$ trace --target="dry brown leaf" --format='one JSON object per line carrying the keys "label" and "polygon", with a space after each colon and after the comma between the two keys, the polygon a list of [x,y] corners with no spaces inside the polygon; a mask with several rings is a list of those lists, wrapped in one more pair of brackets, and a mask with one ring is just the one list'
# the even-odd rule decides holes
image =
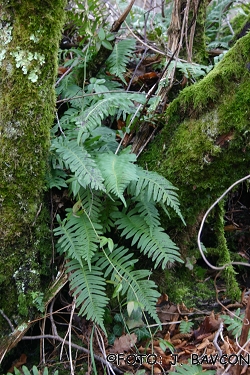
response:
{"label": "dry brown leaf", "polygon": [[22,365],[26,364],[27,360],[27,355],[23,353],[24,354],[21,354],[20,358],[17,360],[13,362],[11,367],[8,371],[9,373],[13,373],[14,369],[15,366],[18,370]]}
{"label": "dry brown leaf", "polygon": [[208,339],[204,339],[202,343],[201,344],[197,346],[197,350],[201,350],[207,347],[210,343]]}
{"label": "dry brown leaf", "polygon": [[129,351],[135,344],[137,341],[137,336],[133,333],[131,334],[127,334],[115,339],[112,351],[115,353],[120,353]]}

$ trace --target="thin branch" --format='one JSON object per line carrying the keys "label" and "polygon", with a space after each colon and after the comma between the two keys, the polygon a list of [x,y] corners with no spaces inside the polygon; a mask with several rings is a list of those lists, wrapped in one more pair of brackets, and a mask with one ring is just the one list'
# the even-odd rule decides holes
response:
{"label": "thin branch", "polygon": [[[31,336],[24,336],[23,335],[22,340],[30,340],[41,339],[43,338],[56,340],[64,344],[69,345],[70,345],[69,341],[65,340],[60,336],[58,334],[54,335],[46,334],[45,335]],[[87,349],[83,347],[73,343],[71,343],[72,348],[76,349],[89,355],[90,355],[90,351]],[[103,364],[107,366],[108,366],[111,364],[108,362],[103,358],[93,353],[94,358]],[[112,365],[113,370],[118,374],[123,374],[123,371],[122,371],[118,368],[116,366]]]}
{"label": "thin branch", "polygon": [[79,99],[91,96],[103,94],[108,94],[113,93],[117,94],[122,93],[139,94],[145,95],[146,94],[134,91],[115,90],[114,90],[110,90],[112,91],[105,91],[100,93],[98,92],[88,94],[78,95],[80,96],[75,96],[68,98],[63,99],[56,101],[57,104],[62,103],[64,103],[75,99]]}
{"label": "thin branch", "polygon": [[211,269],[218,270],[222,270],[229,266],[236,265],[240,265],[250,267],[250,263],[238,262],[231,262],[224,265],[220,267],[213,266],[207,259],[203,251],[201,241],[201,235],[205,221],[207,217],[210,212],[224,197],[230,190],[238,184],[248,179],[250,179],[250,175],[247,175],[233,184],[215,201],[206,212],[202,220],[198,235],[197,241],[199,250],[202,257],[205,262]]}
{"label": "thin branch", "polygon": [[10,320],[3,311],[3,310],[0,309],[0,314],[5,318],[9,325],[13,333],[15,330],[15,329],[13,325]]}
{"label": "thin branch", "polygon": [[72,304],[72,306],[70,318],[68,331],[69,333],[69,353],[70,363],[71,375],[74,375],[74,370],[72,358],[72,339],[71,341],[72,335],[71,337],[72,329],[72,320],[73,318],[76,305],[76,298],[74,297]]}

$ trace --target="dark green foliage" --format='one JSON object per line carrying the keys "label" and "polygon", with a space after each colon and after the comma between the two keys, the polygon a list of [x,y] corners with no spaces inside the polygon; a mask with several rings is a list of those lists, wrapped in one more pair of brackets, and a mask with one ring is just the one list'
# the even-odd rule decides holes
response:
{"label": "dark green foliage", "polygon": [[[165,268],[168,263],[182,262],[177,247],[161,226],[157,205],[173,211],[183,220],[179,207],[177,189],[167,180],[156,172],[145,171],[136,165],[136,156],[130,152],[130,148],[120,150],[114,131],[102,125],[103,121],[112,117],[117,119],[135,111],[135,101],[145,103],[145,95],[122,93],[118,95],[109,93],[109,82],[104,79],[91,79],[90,84],[85,88],[85,92],[93,91],[97,94],[86,101],[86,97],[72,101],[73,107],[66,112],[52,131],[51,159],[52,171],[49,177],[49,186],[58,186],[59,190],[66,182],[74,201],[73,207],[67,211],[66,217],[62,220],[58,217],[58,227],[53,231],[59,238],[57,246],[60,254],[65,254],[71,289],[82,314],[100,325],[105,331],[104,322],[105,308],[109,300],[106,294],[106,280],[114,285],[114,297],[124,296],[135,310],[139,305],[142,311],[146,311],[159,323],[155,310],[155,304],[159,295],[156,289],[156,285],[150,278],[150,271],[137,267],[138,259],[134,245],[153,262],[153,267]],[[119,237],[130,243],[130,249],[118,246]],[[66,86],[63,92],[67,96]]]}
{"label": "dark green foliage", "polygon": [[[48,369],[46,366],[43,370],[43,372],[42,372],[35,366],[33,366],[31,372],[26,366],[22,366],[22,372],[21,372],[16,368],[14,368],[14,375],[23,375],[21,374],[28,375],[49,375]],[[54,374],[52,375],[57,375],[59,374],[58,371],[56,371],[52,373]],[[12,374],[8,372],[7,375],[12,375]]]}
{"label": "dark green foliage", "polygon": [[127,83],[126,82],[123,76],[126,70],[126,67],[131,58],[132,54],[134,51],[136,42],[135,39],[124,39],[115,45],[112,53],[108,59],[106,63],[110,73],[118,77],[125,83]]}
{"label": "dark green foliage", "polygon": [[[203,375],[204,373],[202,367],[203,366],[191,364],[193,365],[187,364],[181,364],[181,366],[176,366],[175,371],[176,372],[169,372],[170,375]],[[215,375],[215,370],[207,370],[206,373],[208,375]]]}

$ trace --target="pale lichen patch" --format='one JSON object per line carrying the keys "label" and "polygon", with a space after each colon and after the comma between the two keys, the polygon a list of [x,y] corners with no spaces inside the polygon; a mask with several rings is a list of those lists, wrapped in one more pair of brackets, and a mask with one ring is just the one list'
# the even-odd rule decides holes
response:
{"label": "pale lichen patch", "polygon": [[20,47],[17,47],[16,51],[14,51],[10,53],[14,58],[16,62],[16,67],[22,69],[24,75],[28,74],[28,78],[31,82],[35,82],[38,80],[40,68],[44,63],[45,65],[45,57],[44,55],[37,52],[32,53],[32,52],[20,49]]}

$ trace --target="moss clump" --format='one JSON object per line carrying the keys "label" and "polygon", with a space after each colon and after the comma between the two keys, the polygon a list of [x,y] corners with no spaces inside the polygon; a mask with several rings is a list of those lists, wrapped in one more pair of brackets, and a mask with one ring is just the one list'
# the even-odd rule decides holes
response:
{"label": "moss clump", "polygon": [[[183,266],[175,270],[168,270],[159,274],[158,273],[154,276],[160,288],[160,291],[167,294],[171,303],[183,303],[189,308],[196,307],[201,303],[205,301],[211,300],[215,300],[215,292],[212,279],[208,279],[204,281],[205,276],[204,271],[201,267],[195,265],[191,272],[187,267]],[[194,284],[194,279],[195,281],[195,287]]]}
{"label": "moss clump", "polygon": [[[250,114],[250,73],[248,67],[250,51],[250,35],[249,33],[236,43],[219,64],[200,82],[182,91],[178,98],[171,103],[166,112],[166,125],[149,149],[139,160],[141,165],[162,174],[178,188],[182,213],[188,225],[185,230],[179,221],[172,221],[171,226],[175,226],[175,237],[185,256],[189,255],[190,247],[187,242],[197,236],[197,228],[204,213],[209,207],[231,184],[249,173],[250,154],[249,150],[250,140],[249,126]],[[233,273],[229,269],[227,280],[230,290],[235,290],[235,279]],[[233,292],[232,298],[239,293]],[[169,225],[166,221],[166,228],[169,229]]]}

